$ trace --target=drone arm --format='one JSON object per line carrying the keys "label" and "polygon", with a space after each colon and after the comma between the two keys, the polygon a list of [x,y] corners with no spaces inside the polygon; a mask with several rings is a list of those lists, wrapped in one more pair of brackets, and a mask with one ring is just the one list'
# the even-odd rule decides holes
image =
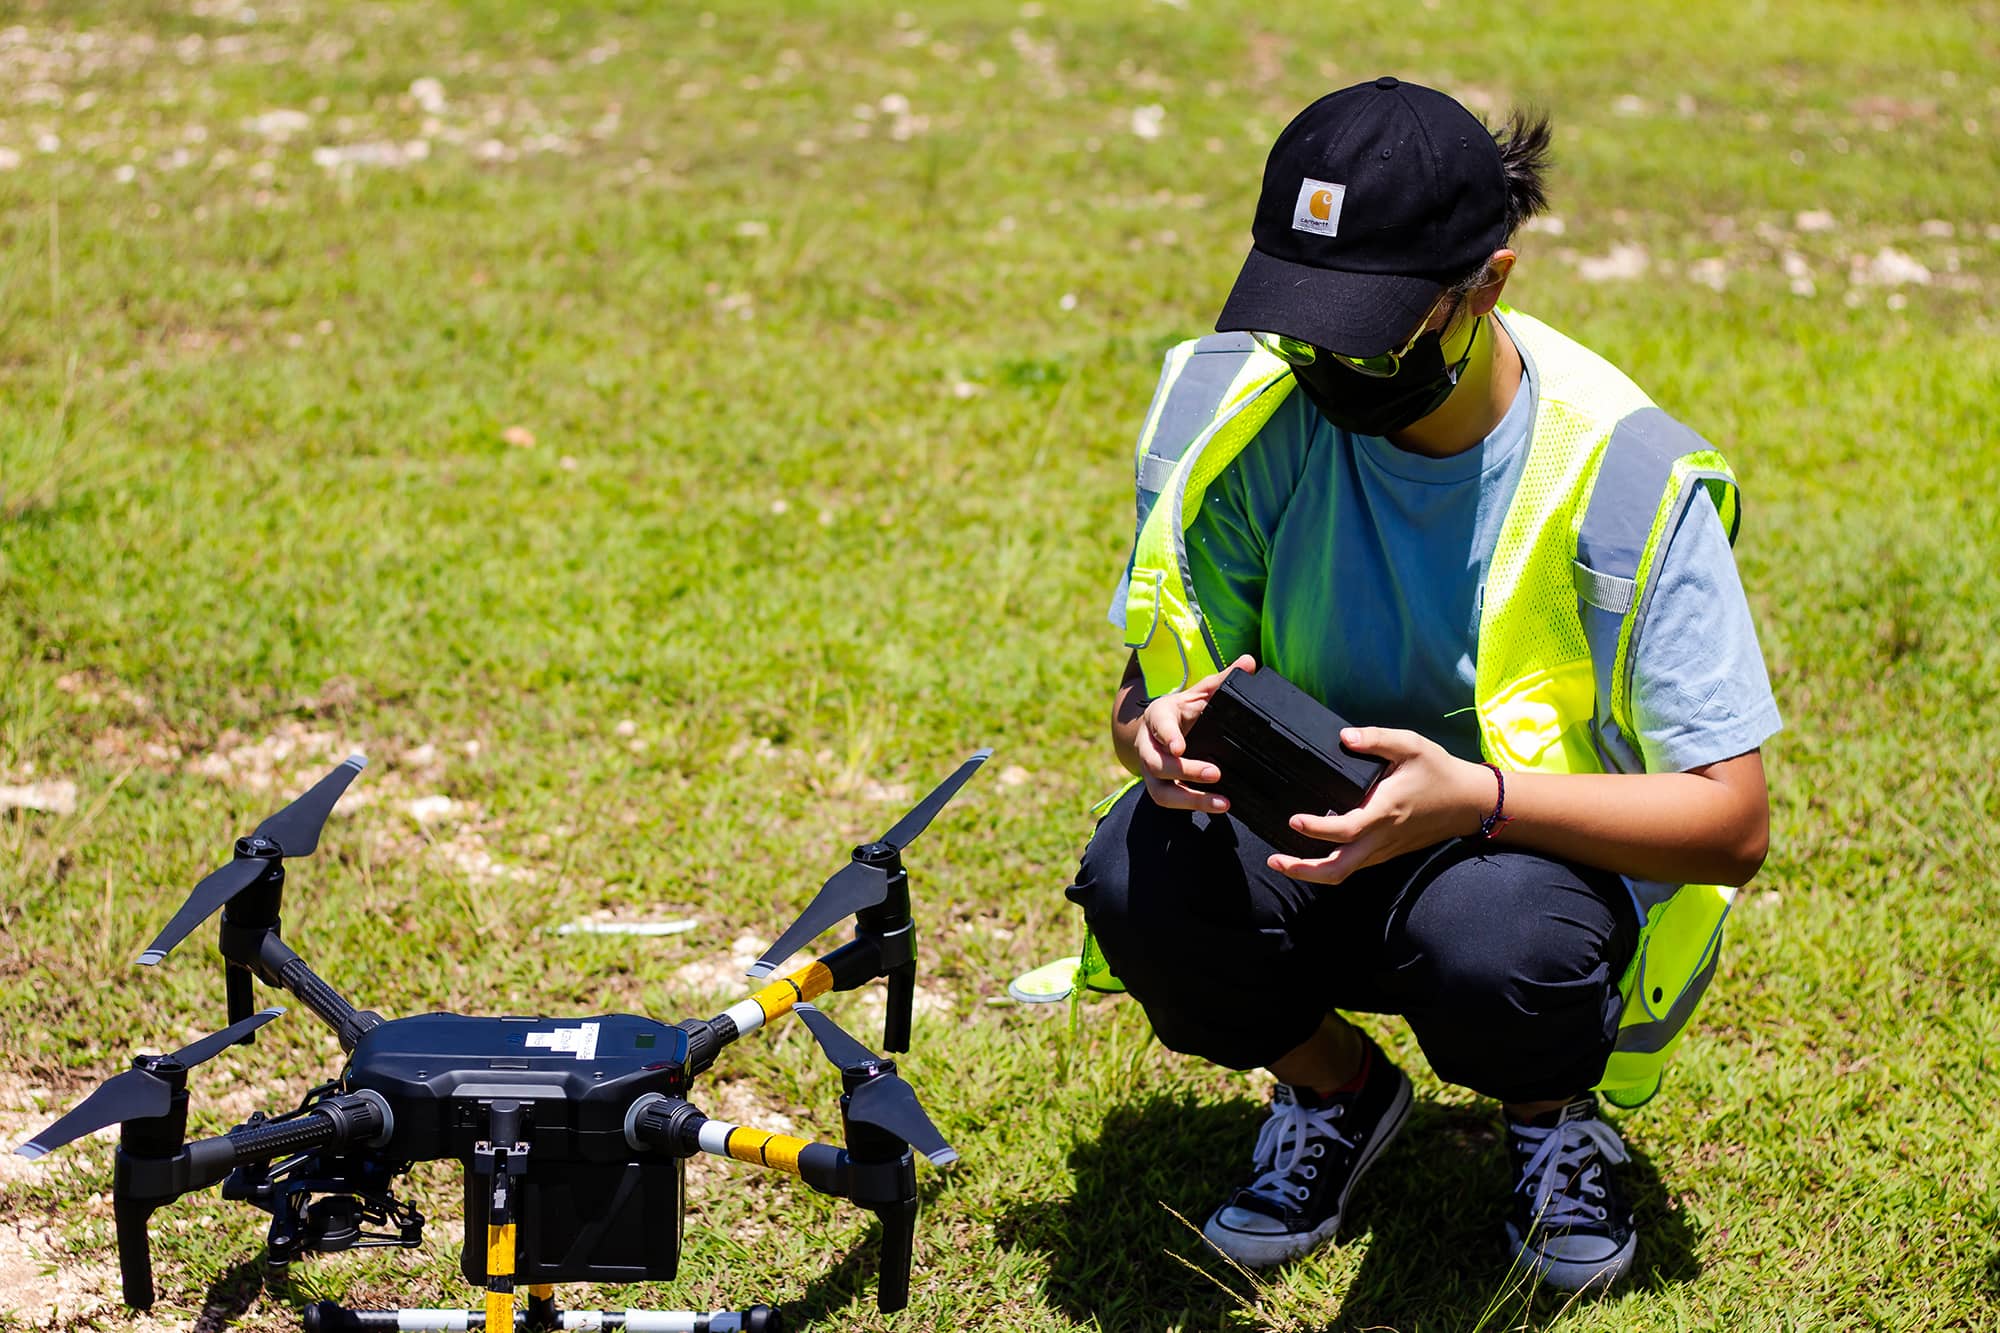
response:
{"label": "drone arm", "polygon": [[721,1049],[789,1012],[797,1005],[817,999],[830,991],[853,990],[880,975],[880,950],[874,939],[857,939],[765,985],[712,1020],[690,1020],[679,1025],[691,1037],[688,1064],[690,1074],[699,1074],[708,1068]]}
{"label": "drone arm", "polygon": [[634,1149],[663,1151],[681,1158],[698,1152],[780,1170],[799,1177],[819,1192],[852,1198],[850,1165],[845,1150],[794,1136],[772,1133],[708,1117],[685,1101],[650,1092],[633,1102],[625,1121],[626,1140]]}
{"label": "drone arm", "polygon": [[281,987],[292,994],[335,1033],[345,1051],[352,1052],[362,1036],[384,1022],[378,1013],[358,1010],[306,964],[282,939],[276,930],[267,930],[258,939],[255,960],[249,964],[259,977],[270,985]]}
{"label": "drone arm", "polygon": [[393,1115],[383,1095],[366,1089],[327,1097],[302,1114],[275,1121],[249,1124],[214,1137],[192,1141],[170,1154],[152,1154],[132,1143],[132,1129],[148,1122],[131,1121],[118,1156],[118,1194],[152,1210],[185,1194],[220,1183],[238,1166],[334,1147],[384,1147],[393,1131]]}
{"label": "drone arm", "polygon": [[880,1160],[856,1160],[849,1151],[825,1144],[709,1118],[687,1102],[650,1093],[634,1103],[626,1118],[626,1139],[636,1149],[654,1148],[684,1157],[699,1152],[792,1173],[817,1192],[854,1201],[879,1215],[883,1230],[877,1307],[890,1314],[907,1305],[917,1207],[914,1155],[902,1144],[897,1155]]}
{"label": "drone arm", "polygon": [[113,1203],[123,1294],[127,1305],[139,1309],[150,1308],[154,1298],[147,1223],[154,1210],[184,1195],[220,1183],[238,1166],[336,1145],[384,1146],[394,1126],[388,1101],[372,1090],[330,1096],[302,1115],[273,1123],[246,1125],[222,1135],[177,1146],[185,1121],[184,1099],[170,1116],[128,1121],[115,1157]]}

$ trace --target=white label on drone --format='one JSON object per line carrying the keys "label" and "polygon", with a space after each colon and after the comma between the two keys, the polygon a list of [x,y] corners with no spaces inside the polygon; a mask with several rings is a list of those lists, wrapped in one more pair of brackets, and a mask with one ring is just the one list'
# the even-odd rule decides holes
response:
{"label": "white label on drone", "polygon": [[599,1027],[598,1022],[583,1023],[579,1028],[529,1033],[526,1037],[527,1047],[547,1047],[552,1053],[573,1052],[576,1059],[583,1061],[593,1060],[596,1055]]}

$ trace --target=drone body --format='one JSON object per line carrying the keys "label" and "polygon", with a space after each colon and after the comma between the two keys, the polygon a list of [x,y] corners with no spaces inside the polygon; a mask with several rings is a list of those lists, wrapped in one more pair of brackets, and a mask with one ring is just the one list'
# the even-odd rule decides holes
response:
{"label": "drone body", "polygon": [[[424,1218],[391,1188],[418,1161],[457,1160],[465,1168],[463,1276],[486,1291],[483,1310],[350,1310],[326,1301],[305,1308],[306,1330],[623,1328],[639,1333],[777,1333],[777,1311],[562,1311],[554,1305],[554,1283],[671,1281],[681,1258],[687,1158],[700,1152],[792,1173],[816,1191],[853,1200],[882,1219],[879,1307],[887,1313],[906,1305],[916,1217],[915,1152],[942,1166],[956,1158],[890,1060],[874,1054],[813,1008],[812,999],[883,978],[889,983],[884,1046],[907,1051],[915,965],[914,929],[900,854],[991,753],[980,750],[877,842],[860,846],[750,974],[768,984],[713,1019],[668,1023],[628,1013],[566,1018],[432,1013],[392,1019],[354,1007],[282,941],[279,916],[287,859],[311,854],[331,807],[366,762],[354,756],[236,845],[235,858],[203,879],[139,962],[153,966],[218,909],[230,1027],[169,1056],[142,1056],[17,1152],[35,1158],[99,1127],[120,1125],[113,1194],[124,1300],[137,1309],[153,1303],[147,1220],[155,1209],[211,1185],[271,1214],[265,1261],[278,1272],[306,1253],[421,1244]],[[251,1012],[254,982],[287,991],[337,1034],[349,1058],[339,1077],[309,1092],[296,1112],[256,1116],[222,1136],[186,1142],[188,1071],[284,1012]],[[728,1044],[795,1009],[842,1075],[842,1148],[711,1119],[689,1100],[695,1082]],[[856,920],[852,941],[773,981],[776,964],[848,915]]]}

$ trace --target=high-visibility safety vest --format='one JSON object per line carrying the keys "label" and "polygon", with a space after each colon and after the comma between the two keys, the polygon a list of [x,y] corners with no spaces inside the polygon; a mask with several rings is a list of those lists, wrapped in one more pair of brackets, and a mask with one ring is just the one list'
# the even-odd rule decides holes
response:
{"label": "high-visibility safety vest", "polygon": [[[1505,770],[1562,773],[1633,771],[1637,766],[1631,708],[1633,654],[1669,539],[1687,505],[1705,488],[1733,544],[1741,513],[1736,480],[1721,455],[1659,408],[1614,366],[1545,324],[1502,306],[1505,327],[1530,364],[1534,413],[1529,452],[1496,544],[1482,596],[1476,650],[1474,699],[1483,756]],[[1136,449],[1138,525],[1124,623],[1152,697],[1220,670],[1220,655],[1186,569],[1184,538],[1209,486],[1255,437],[1295,385],[1288,366],[1239,333],[1184,342],[1170,351]],[[1644,918],[1634,956],[1619,984],[1624,1006],[1617,1041],[1598,1089],[1612,1103],[1630,1108],[1649,1099],[1716,967],[1723,925],[1736,891],[1724,886],[1635,885]],[[1086,984],[1117,990],[1092,940],[1085,938]]]}

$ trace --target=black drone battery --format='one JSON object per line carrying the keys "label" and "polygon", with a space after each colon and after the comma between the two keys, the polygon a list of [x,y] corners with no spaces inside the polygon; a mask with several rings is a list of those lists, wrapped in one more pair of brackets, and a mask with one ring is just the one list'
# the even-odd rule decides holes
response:
{"label": "black drone battery", "polygon": [[1334,845],[1296,832],[1288,823],[1294,814],[1342,813],[1358,806],[1388,766],[1387,760],[1348,751],[1340,742],[1340,731],[1350,723],[1274,671],[1264,667],[1253,672],[1231,671],[1224,679],[1186,735],[1185,757],[1214,763],[1222,774],[1215,784],[1188,784],[1215,789],[1230,800],[1230,813],[1273,846],[1300,858],[1320,858],[1332,854]]}

